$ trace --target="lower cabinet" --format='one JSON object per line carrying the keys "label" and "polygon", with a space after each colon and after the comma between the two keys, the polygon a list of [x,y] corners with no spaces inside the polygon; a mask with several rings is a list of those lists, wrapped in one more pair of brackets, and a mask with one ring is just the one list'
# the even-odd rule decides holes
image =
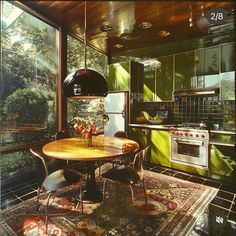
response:
{"label": "lower cabinet", "polygon": [[150,155],[148,160],[149,162],[159,164],[159,165],[169,167],[170,165],[170,141],[169,143],[170,138],[169,137],[170,133],[169,131],[157,130],[153,130],[151,131],[150,142],[151,146],[150,151]]}
{"label": "lower cabinet", "polygon": [[150,134],[151,130],[142,128],[130,128],[130,132],[129,135],[131,139],[139,143],[140,149],[141,149],[149,145],[150,143]]}
{"label": "lower cabinet", "polygon": [[141,149],[142,148],[143,148],[149,145],[150,145],[150,148],[147,157],[147,162],[148,162],[168,167],[170,162],[170,154],[169,135],[169,131],[157,130],[138,128],[131,128],[130,131],[130,138],[134,140],[139,143]]}
{"label": "lower cabinet", "polygon": [[236,160],[232,158],[234,158],[233,147],[229,147],[216,145],[210,145],[210,149],[211,169],[211,177],[213,178],[220,179],[225,178],[223,179],[229,178],[234,175],[235,175],[236,169]]}
{"label": "lower cabinet", "polygon": [[222,146],[218,145],[209,145],[209,170],[205,169],[197,168],[196,167],[172,162],[170,160],[170,132],[166,130],[159,130],[139,128],[130,128],[130,138],[138,142],[140,146],[140,149],[146,147],[144,146],[151,145],[147,157],[147,162],[148,162],[162,166],[171,168],[200,176],[209,177],[215,179],[222,180],[226,182],[232,182],[236,175],[236,168],[235,147]]}

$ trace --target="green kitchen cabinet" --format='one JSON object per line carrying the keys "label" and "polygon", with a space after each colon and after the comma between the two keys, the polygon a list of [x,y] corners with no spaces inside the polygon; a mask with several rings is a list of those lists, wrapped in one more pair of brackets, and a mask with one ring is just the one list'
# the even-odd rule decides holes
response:
{"label": "green kitchen cabinet", "polygon": [[191,51],[187,52],[175,54],[175,90],[180,89],[186,89],[191,88],[191,78],[194,77],[195,73],[194,69],[195,65],[195,53],[194,51]]}
{"label": "green kitchen cabinet", "polygon": [[165,56],[167,57],[162,57],[158,58],[159,63],[160,62],[159,66],[157,66],[156,77],[156,101],[170,101],[172,100],[173,82],[173,56]]}
{"label": "green kitchen cabinet", "polygon": [[145,66],[144,69],[144,82],[143,89],[144,93],[143,100],[145,102],[151,102],[155,101],[156,91],[156,67]]}
{"label": "green kitchen cabinet", "polygon": [[125,61],[127,62],[123,62],[111,64],[107,66],[106,75],[106,80],[108,84],[108,87],[109,91],[130,91],[131,93],[132,99],[135,101],[143,101],[143,84],[144,64],[133,61]]}
{"label": "green kitchen cabinet", "polygon": [[135,141],[139,144],[139,148],[142,149],[150,144],[150,136],[151,130],[143,128],[137,128],[131,127],[129,131],[129,138]]}
{"label": "green kitchen cabinet", "polygon": [[107,66],[106,75],[106,80],[108,84],[108,87],[109,91],[129,90],[130,78],[130,66],[129,62],[121,62],[119,63],[111,64]]}
{"label": "green kitchen cabinet", "polygon": [[153,130],[152,129],[150,139],[151,137],[151,143],[150,154],[148,160],[149,162],[157,164],[163,166],[169,167],[170,163],[170,141],[169,143],[170,137],[170,133],[169,131],[157,130]]}
{"label": "green kitchen cabinet", "polygon": [[221,97],[222,100],[235,100],[235,43],[227,43],[229,44],[225,44],[220,47],[221,63],[220,83],[220,87]]}
{"label": "green kitchen cabinet", "polygon": [[172,55],[170,56],[160,57],[156,59],[155,63],[150,63],[151,65],[147,64],[144,68],[144,83],[143,87],[144,93],[144,102],[163,101],[171,101],[172,99],[173,83],[173,57]]}
{"label": "green kitchen cabinet", "polygon": [[[210,148],[211,172],[211,176],[212,178],[223,179],[229,179],[232,173],[236,171],[236,160],[234,159],[233,159],[235,154],[233,150],[234,150],[234,147],[221,146],[217,145],[211,145]],[[227,154],[231,152],[233,154],[229,155]]]}

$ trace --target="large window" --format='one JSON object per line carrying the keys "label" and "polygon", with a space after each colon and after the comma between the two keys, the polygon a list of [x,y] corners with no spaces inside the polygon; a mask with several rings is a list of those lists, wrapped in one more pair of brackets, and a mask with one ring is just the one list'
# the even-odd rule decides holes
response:
{"label": "large window", "polygon": [[27,13],[9,2],[5,1],[1,1],[1,67],[0,90],[0,134],[1,144],[0,148],[25,144],[38,140],[55,132],[56,124],[56,86],[58,65],[57,64],[58,59],[57,38],[57,30],[49,25]]}
{"label": "large window", "polygon": [[[102,117],[103,111],[102,112],[103,103],[103,99],[83,100],[77,100],[67,99],[67,114],[68,128],[72,128],[71,126],[73,118],[78,117],[82,118],[89,119],[93,122],[95,122],[98,127],[102,129],[103,127]],[[72,37],[68,36],[68,47],[67,56],[68,64],[67,62],[68,70],[68,74],[76,70],[76,69],[80,69],[84,68],[84,43]],[[107,59],[105,55],[101,53],[90,47],[87,47],[87,67],[91,69],[95,70],[104,76],[105,74],[105,66],[107,63]]]}

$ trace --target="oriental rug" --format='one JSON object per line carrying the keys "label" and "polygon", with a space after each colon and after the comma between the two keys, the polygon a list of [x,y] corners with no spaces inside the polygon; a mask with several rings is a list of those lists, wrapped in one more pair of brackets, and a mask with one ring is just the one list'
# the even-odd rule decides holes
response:
{"label": "oriental rug", "polygon": [[[138,235],[142,236],[159,235],[182,235],[186,236],[193,226],[197,219],[218,191],[214,188],[194,183],[150,171],[145,171],[145,180],[147,189],[148,205],[143,206],[144,200],[144,196],[142,186],[135,188],[134,195],[135,199],[134,206],[132,204],[130,190],[124,186],[111,183],[107,184],[105,203],[84,203],[84,212],[82,215],[75,193],[77,188],[66,188],[59,191],[52,199],[50,212],[56,215],[49,217],[48,234],[46,234],[45,227],[45,218],[42,214],[45,210],[46,195],[43,195],[41,201],[40,214],[36,212],[36,197],[1,211],[1,218],[0,235],[9,236],[15,235],[38,236],[44,235],[71,236],[109,236],[113,235],[125,236]],[[102,189],[102,179],[97,177],[98,184]],[[66,213],[62,216],[58,216],[57,213]]]}

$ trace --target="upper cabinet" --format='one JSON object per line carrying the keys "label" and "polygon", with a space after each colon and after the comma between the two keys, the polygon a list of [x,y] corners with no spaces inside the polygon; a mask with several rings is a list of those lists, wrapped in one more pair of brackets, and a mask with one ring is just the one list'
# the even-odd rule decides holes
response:
{"label": "upper cabinet", "polygon": [[220,75],[220,79],[221,99],[224,100],[235,100],[235,43],[229,43],[231,44],[226,44],[221,46],[220,48],[221,62],[220,67],[221,65]]}
{"label": "upper cabinet", "polygon": [[116,63],[108,65],[107,67],[106,74],[106,78],[108,85],[109,92],[110,91],[129,90],[130,78],[130,66],[129,62],[119,62],[121,63]]}
{"label": "upper cabinet", "polygon": [[143,97],[143,84],[144,66],[143,64],[138,62],[132,61],[126,61],[124,62],[116,63],[108,65],[106,71],[106,78],[108,85],[109,91],[119,91],[123,90],[130,91],[131,93],[132,99],[135,101],[142,101]]}
{"label": "upper cabinet", "polygon": [[169,56],[161,57],[156,59],[155,63],[150,63],[151,65],[147,64],[144,68],[144,84],[143,88],[144,92],[144,101],[146,102],[161,101],[168,101],[172,100],[173,82],[173,55]]}
{"label": "upper cabinet", "polygon": [[234,50],[234,43],[228,43],[212,47],[198,49],[193,51],[185,52],[174,55],[174,65],[173,69],[174,73],[174,89],[176,90],[180,89],[199,88],[204,88],[215,87],[220,88],[220,100],[235,100],[235,87]]}
{"label": "upper cabinet", "polygon": [[195,61],[196,70],[196,74],[194,78],[193,79],[194,83],[192,87],[208,88],[209,87],[220,87],[220,77],[219,73],[220,69],[219,63],[220,59],[219,56],[220,52],[218,46],[214,47],[206,48],[196,50]]}
{"label": "upper cabinet", "polygon": [[192,81],[191,83],[191,81],[194,75],[194,55],[195,57],[194,51],[189,51],[191,52],[187,52],[176,54],[175,55],[175,68],[174,66],[175,74],[175,89],[186,89],[191,88]]}
{"label": "upper cabinet", "polygon": [[144,94],[143,99],[144,102],[151,102],[155,101],[156,91],[156,67],[152,66],[145,66],[144,69],[144,79],[143,90]]}

